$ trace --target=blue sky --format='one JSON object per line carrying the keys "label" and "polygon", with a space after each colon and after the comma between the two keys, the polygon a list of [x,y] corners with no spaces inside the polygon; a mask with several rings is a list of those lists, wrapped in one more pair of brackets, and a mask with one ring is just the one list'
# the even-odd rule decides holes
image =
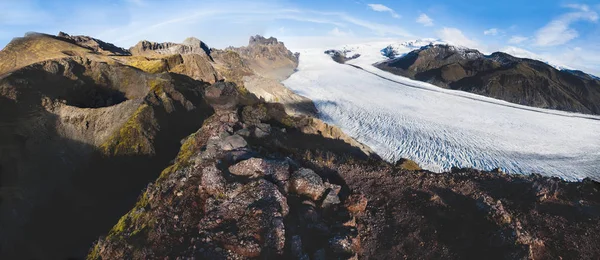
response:
{"label": "blue sky", "polygon": [[0,47],[5,46],[13,37],[22,36],[25,32],[34,31],[56,34],[60,31],[78,35],[89,35],[127,48],[142,40],[180,42],[188,36],[194,36],[217,48],[245,45],[250,35],[259,34],[276,37],[284,41],[292,49],[326,46],[384,40],[407,40],[419,38],[436,38],[488,52],[500,50],[509,50],[600,75],[600,1],[511,0],[493,1],[457,0],[435,1],[431,0],[403,1],[380,0],[376,1],[350,0],[325,1],[309,0],[302,1],[280,0],[237,1],[223,0],[192,1],[188,0],[161,1],[155,0],[98,0],[94,1],[0,0]]}

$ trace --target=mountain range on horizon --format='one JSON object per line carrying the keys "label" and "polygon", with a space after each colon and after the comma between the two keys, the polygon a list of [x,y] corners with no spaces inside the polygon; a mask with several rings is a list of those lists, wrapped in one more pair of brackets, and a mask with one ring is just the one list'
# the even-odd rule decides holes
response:
{"label": "mountain range on horizon", "polygon": [[[127,49],[92,37],[62,33],[55,35],[32,33],[16,38],[0,51],[0,259],[358,259],[405,258],[594,259],[600,255],[600,189],[596,140],[592,140],[600,118],[600,80],[583,72],[559,70],[542,61],[519,58],[499,52],[484,56],[480,51],[425,40],[397,43],[403,48],[361,45],[352,49],[290,51],[282,41],[257,35],[250,37],[247,46],[217,49],[192,36],[179,43],[142,41]],[[517,150],[533,143],[555,154]],[[432,159],[445,167],[429,168]],[[508,142],[502,132],[513,130]],[[577,147],[586,157],[571,153]]]}
{"label": "mountain range on horizon", "polygon": [[504,52],[495,52],[489,55],[485,55],[476,50],[462,47],[457,47],[445,44],[430,44],[410,52],[375,65],[381,69],[399,75],[426,82],[445,88],[465,91],[528,106],[591,114],[600,114],[600,79],[590,74],[580,71],[557,68],[542,61],[525,58],[518,58]]}

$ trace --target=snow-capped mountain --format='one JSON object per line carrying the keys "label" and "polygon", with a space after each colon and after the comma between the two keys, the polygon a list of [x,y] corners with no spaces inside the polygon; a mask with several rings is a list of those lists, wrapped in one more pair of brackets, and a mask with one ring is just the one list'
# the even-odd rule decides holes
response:
{"label": "snow-capped mountain", "polygon": [[388,58],[395,58],[403,54],[413,50],[421,48],[426,46],[438,44],[447,44],[447,43],[438,39],[428,38],[423,38],[425,39],[420,39],[409,41],[398,43],[394,43],[390,44],[384,48],[380,51],[382,55]]}
{"label": "snow-capped mountain", "polygon": [[568,66],[553,62],[549,61],[545,59],[541,56],[539,55],[524,49],[512,46],[503,47],[500,51],[511,55],[516,57],[523,58],[538,60],[544,62],[553,67],[554,67],[559,70],[574,70],[574,69]]}
{"label": "snow-capped mountain", "polygon": [[[340,48],[353,55],[359,53],[360,57],[346,62],[349,66],[335,62],[321,50],[316,49],[301,51],[299,70],[284,82],[287,87],[313,100],[324,120],[339,126],[346,132],[371,147],[386,160],[394,161],[403,157],[414,160],[427,169],[438,171],[448,170],[452,167],[472,167],[489,170],[498,167],[512,173],[538,173],[560,177],[571,180],[589,177],[600,179],[600,116],[587,115],[536,108],[514,104],[465,92],[443,89],[427,83],[416,81],[377,69],[371,64],[389,59],[380,52],[393,43],[376,43],[344,46]],[[422,47],[415,43],[396,44],[392,48],[400,54]]]}

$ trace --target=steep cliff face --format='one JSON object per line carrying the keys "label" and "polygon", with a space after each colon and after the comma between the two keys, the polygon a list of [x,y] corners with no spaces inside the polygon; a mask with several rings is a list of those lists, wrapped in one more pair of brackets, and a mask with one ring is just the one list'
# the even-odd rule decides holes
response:
{"label": "steep cliff face", "polygon": [[219,71],[222,71],[226,78],[240,85],[258,97],[263,99],[268,102],[275,102],[283,104],[287,112],[291,114],[317,115],[317,110],[312,101],[291,91],[282,85],[281,81],[289,77],[298,66],[298,55],[293,53],[287,49],[283,43],[272,37],[267,39],[259,35],[250,37],[248,46],[236,48],[230,47],[223,51],[217,51],[213,52]]}
{"label": "steep cliff face", "polygon": [[197,54],[210,57],[211,52],[209,48],[205,43],[198,39],[193,37],[185,39],[183,43],[173,43],[171,42],[159,43],[147,41],[141,41],[137,44],[128,50],[134,55],[147,56],[151,56],[157,54],[165,55],[180,54],[182,55],[187,54]]}
{"label": "steep cliff face", "polygon": [[592,114],[600,114],[600,81],[587,74],[567,71],[560,71],[545,63],[534,60],[517,58],[504,53],[497,52],[486,56],[475,50],[445,45],[430,45],[411,52],[404,56],[374,65],[379,68],[396,74],[431,83],[441,87],[466,91],[524,105]]}
{"label": "steep cliff face", "polygon": [[259,76],[275,79],[280,81],[285,79],[291,75],[298,64],[298,56],[294,55],[291,51],[286,48],[283,42],[279,42],[276,38],[271,37],[267,39],[258,35],[250,38],[248,46],[230,49],[239,53],[245,61]]}

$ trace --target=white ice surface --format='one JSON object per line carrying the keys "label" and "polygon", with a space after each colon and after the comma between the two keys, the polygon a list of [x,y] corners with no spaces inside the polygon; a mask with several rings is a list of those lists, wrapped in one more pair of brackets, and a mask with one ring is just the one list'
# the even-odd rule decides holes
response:
{"label": "white ice surface", "polygon": [[320,112],[322,119],[340,127],[347,133],[369,146],[385,159],[392,162],[400,158],[408,158],[414,160],[424,168],[434,171],[444,171],[453,166],[470,167],[487,170],[499,167],[511,173],[538,173],[573,180],[589,177],[600,180],[600,116],[594,116],[528,107],[514,104],[465,92],[448,90],[388,73],[371,66],[375,62],[385,59],[378,51],[391,43],[368,44],[343,46],[361,54],[361,58],[347,62],[363,69],[336,63],[324,53],[325,49],[301,50],[299,70],[283,83],[289,88],[313,100]]}

